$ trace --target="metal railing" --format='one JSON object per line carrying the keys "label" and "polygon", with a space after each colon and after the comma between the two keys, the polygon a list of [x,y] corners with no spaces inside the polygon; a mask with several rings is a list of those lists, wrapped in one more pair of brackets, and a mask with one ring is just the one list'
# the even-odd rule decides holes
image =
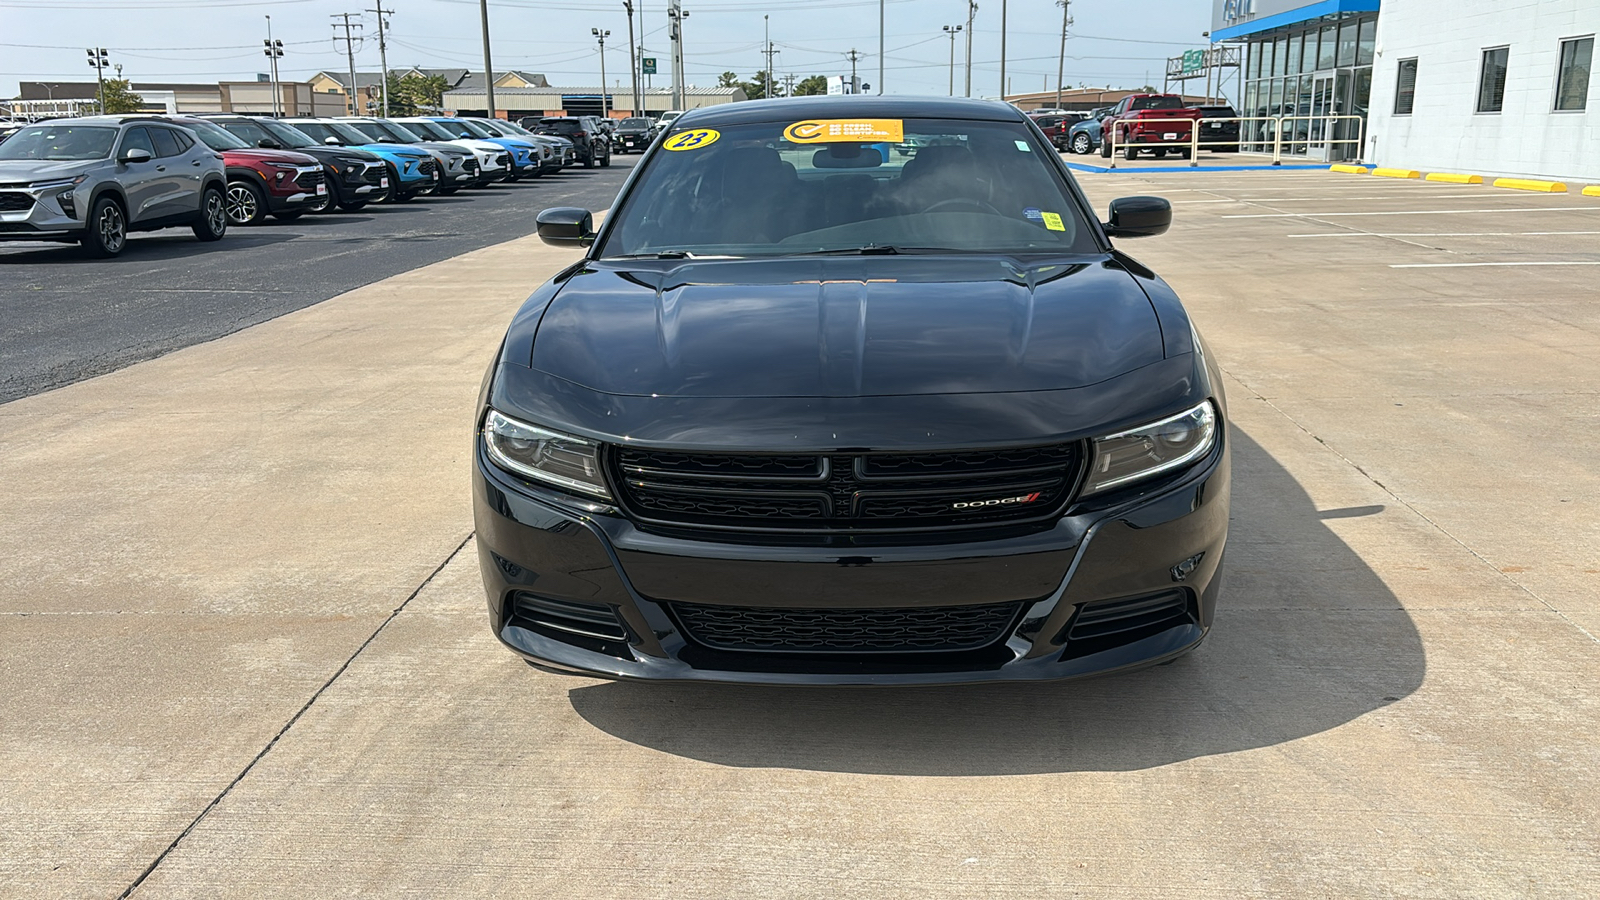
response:
{"label": "metal railing", "polygon": [[[1314,147],[1331,149],[1334,144],[1355,144],[1358,152],[1364,141],[1365,117],[1356,115],[1284,115],[1264,117],[1155,118],[1135,120],[1142,125],[1176,123],[1188,126],[1189,138],[1157,141],[1124,141],[1119,145],[1114,128],[1110,134],[1102,134],[1102,140],[1109,148],[1110,168],[1115,168],[1118,151],[1137,146],[1138,150],[1151,149],[1176,149],[1190,161],[1190,167],[1198,167],[1198,150],[1210,146],[1230,146],[1240,150],[1246,145],[1264,145],[1268,143],[1266,134],[1246,134],[1248,123],[1266,123],[1271,136],[1273,166],[1281,165],[1285,143],[1292,147]],[[1240,126],[1236,138],[1215,140],[1200,140],[1204,123],[1238,122]],[[1355,137],[1335,137],[1337,122],[1356,121]],[[1285,137],[1284,122],[1307,122],[1306,131]]]}

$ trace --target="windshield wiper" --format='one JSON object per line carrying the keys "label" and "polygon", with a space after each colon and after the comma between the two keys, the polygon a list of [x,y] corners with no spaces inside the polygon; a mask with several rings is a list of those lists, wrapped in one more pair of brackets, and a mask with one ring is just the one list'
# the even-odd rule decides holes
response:
{"label": "windshield wiper", "polygon": [[897,255],[909,253],[951,253],[962,252],[950,248],[930,247],[914,247],[878,244],[874,243],[859,247],[830,249],[813,251],[805,251],[796,255]]}

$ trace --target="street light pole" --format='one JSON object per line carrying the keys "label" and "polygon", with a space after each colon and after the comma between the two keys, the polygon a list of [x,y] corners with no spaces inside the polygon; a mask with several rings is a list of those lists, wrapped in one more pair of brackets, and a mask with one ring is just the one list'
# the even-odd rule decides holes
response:
{"label": "street light pole", "polygon": [[487,0],[480,0],[480,10],[485,73],[485,84],[487,115],[489,119],[498,118],[495,104],[491,54],[489,18],[487,4]]}
{"label": "street light pole", "polygon": [[1000,100],[1005,103],[1007,91],[1006,64],[1007,60],[1007,10],[1008,0],[1001,0],[1000,55]]}
{"label": "street light pole", "polygon": [[89,65],[97,69],[97,88],[98,112],[104,115],[105,111],[103,76],[104,69],[110,66],[107,49],[102,48],[86,49]]}
{"label": "street light pole", "polygon": [[1058,62],[1058,83],[1055,108],[1061,109],[1063,87],[1062,82],[1064,75],[1064,56],[1068,28],[1072,21],[1070,17],[1070,0],[1057,0],[1057,4],[1063,8],[1063,19],[1060,46],[1060,54]]}
{"label": "street light pole", "polygon": [[275,118],[282,117],[281,93],[278,70],[278,59],[283,56],[282,42],[272,39],[271,16],[265,16],[267,23],[268,37],[264,42],[265,46],[264,54],[270,58],[271,72],[271,79],[273,94],[272,113]]}
{"label": "street light pole", "polygon": [[634,23],[633,16],[634,9],[631,0],[624,0],[623,5],[627,14],[629,29],[629,42],[632,96],[631,115],[636,116],[641,115],[641,98],[639,90],[639,65],[635,53]]}
{"label": "street light pole", "polygon": [[971,98],[972,72],[972,45],[975,14],[978,8],[976,0],[968,0],[969,6],[969,15],[966,26],[965,73],[965,96]]}
{"label": "street light pole", "polygon": [[380,90],[381,102],[384,117],[388,117],[389,113],[388,82],[388,72],[386,58],[386,22],[384,16],[393,12],[383,10],[381,0],[375,0],[375,9],[366,10],[375,13],[377,18],[379,42],[381,74]]}
{"label": "street light pole", "polygon": [[884,92],[885,52],[885,0],[879,0],[880,24],[879,52],[878,56],[879,64],[878,88],[877,93],[881,96]]}
{"label": "street light pole", "polygon": [[596,37],[599,43],[601,76],[600,95],[602,106],[601,118],[609,118],[607,107],[607,81],[604,52],[606,37],[610,35],[610,31],[597,28],[591,28],[592,35]]}
{"label": "street light pole", "polygon": [[947,25],[943,26],[943,30],[949,35],[950,41],[949,95],[953,97],[954,75],[955,43],[956,35],[964,30],[962,25]]}
{"label": "street light pole", "polygon": [[675,109],[683,110],[686,104],[684,71],[683,32],[683,21],[691,15],[681,9],[681,0],[670,0],[668,11],[669,27],[673,58],[673,100]]}

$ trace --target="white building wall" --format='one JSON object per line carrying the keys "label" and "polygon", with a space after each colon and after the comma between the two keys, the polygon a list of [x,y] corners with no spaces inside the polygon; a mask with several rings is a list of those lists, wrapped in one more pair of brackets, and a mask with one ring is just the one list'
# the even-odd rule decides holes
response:
{"label": "white building wall", "polygon": [[[1600,76],[1592,72],[1584,112],[1554,112],[1560,40],[1600,34],[1600,0],[1384,0],[1378,21],[1366,158],[1380,166],[1491,175],[1600,180]],[[1503,110],[1499,113],[1475,113],[1482,50],[1499,46],[1510,46]],[[1413,114],[1394,116],[1398,61],[1415,57],[1418,63]],[[1599,47],[1593,62],[1600,64]]]}

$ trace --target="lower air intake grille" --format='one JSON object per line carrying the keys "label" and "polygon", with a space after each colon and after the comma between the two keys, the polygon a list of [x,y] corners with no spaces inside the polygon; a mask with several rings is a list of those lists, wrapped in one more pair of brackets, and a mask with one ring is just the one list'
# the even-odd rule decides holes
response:
{"label": "lower air intake grille", "polygon": [[517,592],[513,598],[513,612],[516,618],[539,629],[557,632],[605,641],[622,642],[627,640],[627,632],[610,607],[544,597],[525,592]]}
{"label": "lower air intake grille", "polygon": [[1179,590],[1141,598],[1100,602],[1086,605],[1079,611],[1069,630],[1068,641],[1090,639],[1143,629],[1152,625],[1160,625],[1170,620],[1189,617],[1187,592]]}
{"label": "lower air intake grille", "polygon": [[0,196],[0,212],[21,211],[31,209],[35,202],[32,196],[17,192],[2,192]]}
{"label": "lower air intake grille", "polygon": [[790,653],[922,653],[978,650],[1003,639],[1015,622],[1022,603],[989,604],[976,606],[848,609],[755,608],[672,603],[668,606],[692,641],[715,650]]}

